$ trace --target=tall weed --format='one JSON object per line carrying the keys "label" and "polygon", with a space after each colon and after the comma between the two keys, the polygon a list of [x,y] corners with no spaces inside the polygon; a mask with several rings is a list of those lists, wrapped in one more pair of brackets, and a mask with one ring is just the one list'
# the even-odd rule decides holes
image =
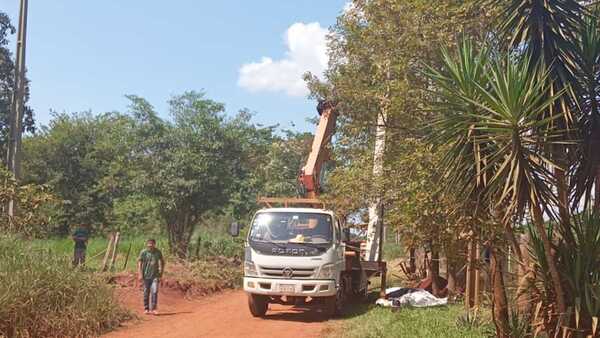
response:
{"label": "tall weed", "polygon": [[86,337],[93,336],[117,326],[122,321],[130,318],[130,314],[118,305],[113,296],[112,289],[99,277],[79,269],[73,269],[69,258],[57,255],[47,250],[35,250],[13,237],[0,237],[0,336],[13,337]]}

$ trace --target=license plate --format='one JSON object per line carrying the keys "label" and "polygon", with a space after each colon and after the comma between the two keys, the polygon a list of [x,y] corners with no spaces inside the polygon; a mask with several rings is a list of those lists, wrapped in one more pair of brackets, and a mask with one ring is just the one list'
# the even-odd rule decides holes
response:
{"label": "license plate", "polygon": [[284,284],[280,284],[279,287],[279,292],[295,292],[295,288],[294,285]]}

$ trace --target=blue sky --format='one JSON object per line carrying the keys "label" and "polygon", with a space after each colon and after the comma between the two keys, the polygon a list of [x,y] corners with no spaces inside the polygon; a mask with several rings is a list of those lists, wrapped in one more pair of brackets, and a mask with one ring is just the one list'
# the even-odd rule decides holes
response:
{"label": "blue sky", "polygon": [[[280,123],[282,128],[290,128],[292,121],[299,130],[313,130],[305,118],[316,116],[315,103],[306,99],[306,90],[299,81],[300,74],[306,70],[321,72],[327,62],[324,36],[327,28],[335,23],[347,0],[231,0],[209,1],[174,0],[168,1],[146,0],[114,0],[92,1],[70,0],[29,0],[27,60],[28,76],[31,81],[31,104],[40,123],[47,124],[51,117],[49,111],[69,112],[89,110],[95,112],[126,111],[127,101],[124,94],[136,94],[148,99],[162,116],[167,116],[167,101],[170,96],[188,90],[205,90],[208,97],[226,104],[228,113],[232,114],[245,107],[256,113],[255,121],[264,124]],[[0,0],[0,10],[7,12],[16,26],[19,0]],[[13,35],[10,48],[15,48]]]}

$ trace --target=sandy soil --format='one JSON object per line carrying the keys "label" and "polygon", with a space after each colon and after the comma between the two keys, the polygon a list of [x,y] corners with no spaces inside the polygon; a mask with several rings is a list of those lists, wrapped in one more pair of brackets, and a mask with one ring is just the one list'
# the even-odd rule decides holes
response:
{"label": "sandy soil", "polygon": [[228,291],[196,300],[186,300],[179,291],[163,288],[159,295],[159,316],[144,315],[143,311],[141,290],[133,287],[118,289],[119,300],[138,315],[140,320],[129,322],[119,329],[103,336],[107,338],[120,338],[141,337],[145,338],[160,337],[178,338],[189,337],[285,337],[303,338],[319,337],[329,331],[329,324],[326,317],[315,308],[301,308],[271,304],[265,318],[253,318],[248,309],[246,294],[242,291]]}

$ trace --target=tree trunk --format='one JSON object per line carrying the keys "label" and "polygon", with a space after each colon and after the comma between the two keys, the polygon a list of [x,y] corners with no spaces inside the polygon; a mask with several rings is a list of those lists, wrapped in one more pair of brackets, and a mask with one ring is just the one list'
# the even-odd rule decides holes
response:
{"label": "tree trunk", "polygon": [[547,234],[547,230],[543,220],[542,212],[538,204],[532,204],[532,216],[533,222],[542,241],[546,260],[549,268],[551,277],[553,284],[559,315],[560,316],[564,315],[566,311],[565,295],[563,289],[559,273],[552,252],[552,246]]}
{"label": "tree trunk", "polygon": [[594,209],[596,212],[600,212],[600,165],[598,165],[596,169],[595,185],[594,204]]}
{"label": "tree trunk", "polygon": [[466,275],[465,298],[465,306],[467,310],[474,308],[478,308],[480,303],[481,285],[481,271],[480,248],[478,241],[479,237],[472,237],[469,241],[467,253],[467,270]]}
{"label": "tree trunk", "polygon": [[189,244],[193,230],[193,222],[188,212],[182,212],[173,217],[170,218],[167,224],[167,230],[170,249],[170,253],[179,258],[184,259],[186,258],[188,254]]}
{"label": "tree trunk", "polygon": [[447,280],[448,300],[452,300],[456,294],[456,284],[457,286],[456,277],[456,263],[454,259],[450,259],[448,256],[447,261]]}
{"label": "tree trunk", "polygon": [[439,284],[439,253],[432,245],[431,254],[431,260],[429,265],[430,269],[430,274],[432,285],[432,294],[437,297],[441,296],[442,291]]}
{"label": "tree trunk", "polygon": [[170,252],[175,256],[182,259],[186,258],[188,250],[188,246],[189,244],[186,240],[185,230],[183,232],[183,226],[179,224],[171,224],[168,229]]}
{"label": "tree trunk", "polygon": [[529,236],[525,234],[520,236],[519,241],[519,245],[522,253],[521,257],[518,261],[517,270],[517,310],[519,311],[519,315],[523,316],[527,316],[531,315],[531,310],[532,308],[530,292],[529,293],[531,274],[531,270],[529,267],[529,254],[528,250],[529,240]]}
{"label": "tree trunk", "polygon": [[555,170],[555,175],[557,182],[558,201],[559,203],[558,207],[559,211],[560,225],[563,230],[562,233],[567,243],[571,245],[575,245],[575,240],[571,231],[571,225],[570,214],[568,210],[568,183],[567,183],[564,170],[557,168]]}
{"label": "tree trunk", "polygon": [[528,250],[529,236],[525,234],[520,236],[519,244],[522,253],[524,253],[518,263],[517,284],[518,282],[517,295],[517,308],[520,316],[530,316],[532,308],[530,292],[532,273],[531,269],[529,267],[529,257]]}
{"label": "tree trunk", "polygon": [[169,245],[170,252],[176,257],[183,259],[187,257],[189,244],[189,226],[185,224],[186,217],[177,217],[177,219],[172,222],[168,225]]}
{"label": "tree trunk", "polygon": [[416,249],[411,247],[409,250],[409,272],[411,273],[415,273],[417,269],[416,262]]}
{"label": "tree trunk", "polygon": [[508,338],[510,337],[508,304],[505,289],[503,276],[502,255],[498,250],[490,246],[490,256],[491,274],[493,293],[493,300],[492,304],[493,308],[492,315],[493,313],[494,324],[496,328],[496,336],[502,338]]}

